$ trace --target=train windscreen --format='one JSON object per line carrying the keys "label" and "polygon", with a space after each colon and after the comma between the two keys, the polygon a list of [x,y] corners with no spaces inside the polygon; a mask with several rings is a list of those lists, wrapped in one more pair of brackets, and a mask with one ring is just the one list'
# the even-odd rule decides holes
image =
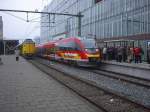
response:
{"label": "train windscreen", "polygon": [[83,43],[85,48],[97,48],[97,46],[95,40],[82,40],[82,44]]}

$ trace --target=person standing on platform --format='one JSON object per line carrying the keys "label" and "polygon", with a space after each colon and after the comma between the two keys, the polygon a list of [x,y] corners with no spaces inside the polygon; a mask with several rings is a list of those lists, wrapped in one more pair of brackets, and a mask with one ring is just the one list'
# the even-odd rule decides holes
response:
{"label": "person standing on platform", "polygon": [[107,48],[108,60],[112,60],[113,50],[113,46],[112,48],[111,46]]}
{"label": "person standing on platform", "polygon": [[135,47],[134,50],[135,62],[136,63],[140,62],[141,64],[142,62],[141,58],[142,54],[142,50],[141,47]]}
{"label": "person standing on platform", "polygon": [[122,62],[123,56],[123,49],[120,45],[117,50],[118,60],[118,62]]}
{"label": "person standing on platform", "polygon": [[144,53],[144,52],[141,46],[139,47],[140,51],[140,55],[139,60],[141,64],[142,62],[142,56]]}
{"label": "person standing on platform", "polygon": [[132,48],[128,47],[127,50],[127,62],[130,63],[132,62],[132,57],[133,55]]}
{"label": "person standing on platform", "polygon": [[19,57],[20,51],[21,50],[17,49],[15,50],[16,60],[17,61],[19,61]]}
{"label": "person standing on platform", "polygon": [[126,62],[127,58],[127,47],[125,45],[123,48],[122,46],[122,53],[123,51],[122,59],[123,57],[123,62]]}
{"label": "person standing on platform", "polygon": [[103,52],[103,59],[106,60],[107,58],[107,50],[106,45],[103,49],[102,54]]}
{"label": "person standing on platform", "polygon": [[147,56],[148,64],[150,64],[150,46],[149,44],[147,51]]}

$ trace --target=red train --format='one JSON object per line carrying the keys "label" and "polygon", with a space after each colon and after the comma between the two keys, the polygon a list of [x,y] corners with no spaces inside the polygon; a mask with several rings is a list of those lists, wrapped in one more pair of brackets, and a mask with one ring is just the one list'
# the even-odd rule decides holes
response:
{"label": "red train", "polygon": [[94,66],[100,63],[101,57],[100,52],[98,48],[94,39],[83,39],[72,37],[68,38],[67,38],[59,40],[49,42],[42,45],[40,45],[36,47],[38,56],[52,60],[62,61],[65,62],[81,66]]}

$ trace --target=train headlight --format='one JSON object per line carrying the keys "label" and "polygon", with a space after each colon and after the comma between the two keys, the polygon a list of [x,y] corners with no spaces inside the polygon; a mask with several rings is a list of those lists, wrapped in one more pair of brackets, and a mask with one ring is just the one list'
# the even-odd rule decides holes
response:
{"label": "train headlight", "polygon": [[86,53],[88,50],[89,49],[85,49]]}
{"label": "train headlight", "polygon": [[98,51],[99,53],[99,49],[95,49],[97,53]]}

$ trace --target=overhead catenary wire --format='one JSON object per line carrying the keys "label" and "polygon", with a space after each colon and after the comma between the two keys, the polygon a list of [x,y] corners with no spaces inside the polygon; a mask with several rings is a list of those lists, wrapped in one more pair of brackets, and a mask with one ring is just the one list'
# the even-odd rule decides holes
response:
{"label": "overhead catenary wire", "polygon": [[61,13],[47,12],[34,11],[24,10],[14,10],[4,9],[0,9],[0,11],[5,12],[12,12],[25,13],[29,13],[40,14],[44,14],[57,15],[71,16],[78,17],[82,17],[84,15],[79,15],[66,13]]}
{"label": "overhead catenary wire", "polygon": [[[51,16],[49,15],[53,15],[54,18],[53,19],[54,22],[51,22],[51,23],[55,23],[55,16],[57,15],[61,15],[75,17],[81,17],[84,15],[79,15],[64,13],[59,13],[47,12],[49,11],[45,12],[33,11],[17,10],[12,10],[4,9],[0,9],[0,12],[4,12],[12,16],[16,17],[16,18],[21,20],[25,22],[41,22],[39,21],[32,21],[38,19],[41,17],[34,18],[30,20],[29,20],[28,16],[29,12],[31,14],[45,14]],[[26,13],[27,14],[27,18],[25,19],[10,13],[7,12],[13,12]],[[49,23],[49,27],[54,27],[57,25],[53,26],[50,26],[50,23],[51,20],[50,20],[47,22],[45,23]],[[30,34],[30,33],[31,32],[27,33]],[[46,27],[48,26],[43,26]]]}
{"label": "overhead catenary wire", "polygon": [[[3,12],[4,14],[10,15],[10,16],[15,17],[17,19],[21,20],[21,21],[27,22],[27,20],[23,18],[20,17],[8,12]],[[30,32],[29,31],[27,31],[31,25],[32,22],[29,21],[30,23],[29,26],[26,28],[26,30],[25,30],[25,36],[28,37],[34,31],[35,28],[31,30]],[[24,37],[24,36],[21,36],[21,37]],[[29,33],[28,32],[29,32]],[[19,36],[20,37],[20,36]]]}
{"label": "overhead catenary wire", "polygon": [[27,34],[27,38],[28,37],[34,32],[38,29],[39,29],[40,26],[34,26],[32,30],[29,30],[31,31]]}
{"label": "overhead catenary wire", "polygon": [[29,23],[34,22],[41,22],[39,21],[32,21],[34,20],[40,18],[38,17],[30,20],[28,15],[28,19],[25,19],[19,16],[17,16],[14,14],[7,12],[1,12],[3,13],[11,16],[16,18],[25,22],[31,22]]}
{"label": "overhead catenary wire", "polygon": [[[32,28],[34,24],[34,26],[39,23],[41,22],[39,21],[31,21],[31,20],[35,19],[34,20],[41,18],[39,17],[34,17],[32,16],[30,17],[34,19],[31,19],[28,20],[28,25],[25,31],[25,36],[28,36],[29,34],[30,31],[31,33],[30,29],[31,31],[31,26]],[[35,23],[36,23],[36,24],[35,25]]]}
{"label": "overhead catenary wire", "polygon": [[29,21],[31,22],[35,20],[40,19],[43,17],[46,17],[47,15],[43,16],[42,16],[30,19]]}
{"label": "overhead catenary wire", "polygon": [[[16,18],[25,22],[37,22],[41,23],[39,22],[44,23],[50,23],[48,22],[35,21],[33,21],[41,18],[41,17],[45,17],[47,16],[42,16],[31,19],[29,19],[29,15],[28,14],[27,19],[25,19],[19,16],[17,16],[11,13],[7,12],[1,12],[4,13]],[[53,23],[55,22],[50,22]]]}
{"label": "overhead catenary wire", "polygon": [[26,19],[20,17],[8,12],[2,12],[4,13],[14,17],[25,22],[26,22]]}

